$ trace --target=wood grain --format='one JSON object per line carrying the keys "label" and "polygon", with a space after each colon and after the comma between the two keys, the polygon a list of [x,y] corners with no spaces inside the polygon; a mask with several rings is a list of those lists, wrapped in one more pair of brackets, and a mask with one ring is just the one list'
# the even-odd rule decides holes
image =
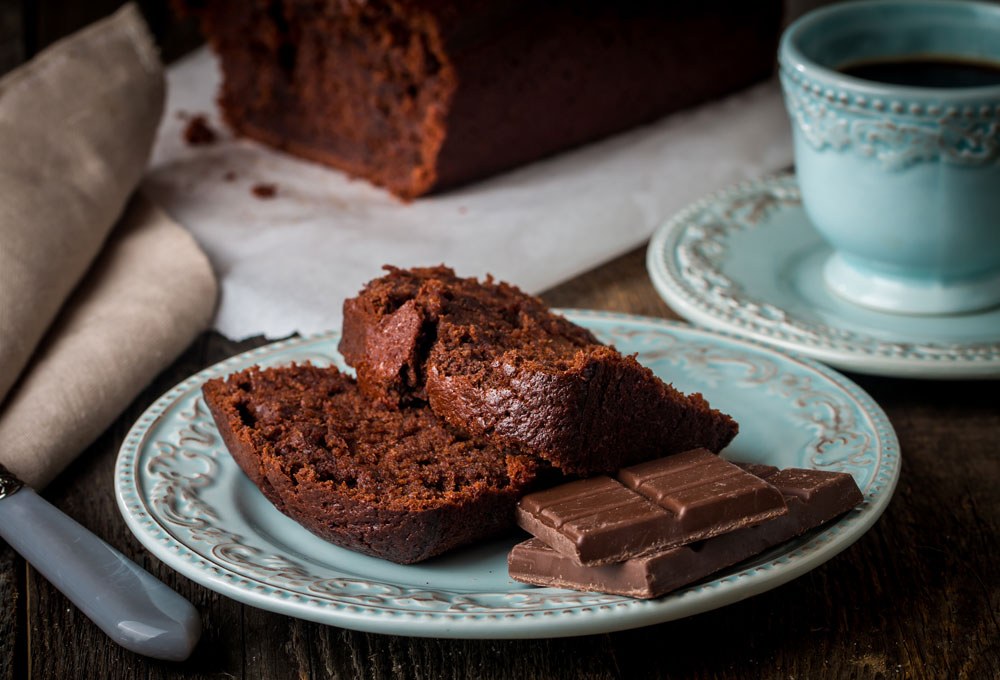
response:
{"label": "wood grain", "polygon": [[22,62],[25,57],[25,44],[23,30],[24,20],[21,3],[16,0],[0,0],[0,75],[11,69]]}
{"label": "wood grain", "polygon": [[[149,555],[126,529],[113,500],[113,470],[117,449],[129,426],[156,397],[200,368],[264,342],[260,339],[237,343],[206,333],[148,388],[118,421],[44,493],[48,499],[189,598],[203,615],[204,635],[192,658],[181,665],[152,661],[119,649],[8,547],[0,542],[0,680],[86,678],[371,678],[574,678],[880,678],[1000,678],[1000,567],[997,560],[1000,517],[1000,397],[1000,382],[965,383],[910,381],[852,376],[884,407],[900,436],[904,458],[903,475],[894,500],[875,528],[835,559],[782,587],[713,612],[637,630],[581,638],[511,641],[436,640],[367,634],[309,623],[244,606],[188,581]],[[640,248],[543,295],[548,304],[677,318],[655,293],[645,274],[644,253]],[[56,0],[0,0],[0,74],[45,44],[118,6],[121,0],[75,3]],[[179,25],[167,15],[165,0],[143,0],[142,7],[171,59],[196,41],[190,25]]]}
{"label": "wood grain", "polygon": [[[150,661],[118,649],[32,570],[24,584],[16,582],[17,560],[0,558],[0,590],[26,592],[32,601],[27,623],[32,635],[29,648],[23,635],[0,649],[0,659],[23,652],[30,661],[32,677],[168,678],[180,672],[192,678],[592,678],[999,678],[1000,569],[995,558],[1000,506],[1000,463],[995,442],[1000,426],[996,383],[921,382],[854,376],[886,409],[899,434],[904,452],[903,476],[895,499],[877,526],[837,558],[785,586],[734,605],[683,620],[620,633],[566,639],[498,641],[420,639],[361,633],[300,621],[243,606],[189,582],[150,557],[125,528],[113,504],[112,475],[116,449],[129,425],[154,398],[199,368],[264,341],[234,343],[208,333],[146,391],[117,424],[45,493],[51,500],[193,600],[202,613],[206,633],[193,658],[181,665]],[[642,271],[642,253],[634,252],[543,295],[550,304],[624,311],[655,311],[662,305]]]}
{"label": "wood grain", "polygon": [[[27,670],[23,664],[27,648],[24,624],[25,601],[23,583],[24,563],[9,546],[0,540],[0,680],[12,680],[26,676]],[[23,18],[21,2],[13,0],[0,0],[0,76],[23,61],[25,53],[23,31]]]}
{"label": "wood grain", "polygon": [[547,304],[553,307],[589,309],[621,312],[672,319],[680,318],[653,290],[645,269],[646,248],[642,247],[627,253],[584,275],[545,292],[542,297]]}
{"label": "wood grain", "polygon": [[0,540],[0,680],[13,680],[24,676],[26,672],[24,665],[27,649],[27,642],[24,638],[25,634],[25,600],[23,583],[25,570],[24,563],[9,546]]}
{"label": "wood grain", "polygon": [[[17,37],[16,45],[20,46],[20,58],[29,58],[45,47],[79,29],[111,14],[130,0],[89,0],[85,3],[63,0],[0,0],[0,31],[5,8],[18,12],[19,20],[13,35]],[[165,62],[173,61],[202,42],[194,21],[178,17],[173,11],[169,0],[131,0],[137,4],[153,33]],[[5,43],[0,39],[0,74],[4,71],[3,54]],[[8,68],[19,63],[19,59],[9,64]]]}

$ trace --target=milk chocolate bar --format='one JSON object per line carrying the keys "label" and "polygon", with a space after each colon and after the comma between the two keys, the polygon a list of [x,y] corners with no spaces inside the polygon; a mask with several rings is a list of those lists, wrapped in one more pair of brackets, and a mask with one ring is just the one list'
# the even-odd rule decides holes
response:
{"label": "milk chocolate bar", "polygon": [[655,598],[751,557],[837,517],[863,501],[863,497],[851,475],[816,470],[789,469],[771,473],[767,480],[781,491],[787,504],[788,513],[755,526],[741,529],[697,543],[662,550],[616,564],[585,566],[534,538],[515,546],[508,559],[509,574],[515,580],[536,585],[602,592],[641,598]]}
{"label": "milk chocolate bar", "polygon": [[615,563],[653,551],[701,540],[770,519],[786,513],[785,502],[781,493],[768,483],[705,449],[698,449],[620,470],[618,481],[605,476],[574,482],[525,496],[518,505],[517,524],[551,547],[585,565],[592,566]]}
{"label": "milk chocolate bar", "polygon": [[666,544],[678,534],[678,528],[670,513],[610,477],[602,476],[570,483],[525,496],[518,505],[517,520],[520,526],[560,552],[573,556],[580,562],[589,565],[620,561]]}
{"label": "milk chocolate bar", "polygon": [[[624,468],[618,474],[618,479],[627,487],[641,494],[674,514],[679,524],[690,527],[697,540],[761,522],[785,513],[782,494],[771,484],[704,448],[700,448]],[[698,532],[698,527],[712,528]]]}

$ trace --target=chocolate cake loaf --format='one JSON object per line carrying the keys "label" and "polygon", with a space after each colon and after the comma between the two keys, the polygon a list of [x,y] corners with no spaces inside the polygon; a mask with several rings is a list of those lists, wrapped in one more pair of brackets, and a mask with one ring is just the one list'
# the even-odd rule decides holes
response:
{"label": "chocolate cake loaf", "polygon": [[441,267],[404,270],[388,267],[386,275],[369,283],[358,296],[344,302],[344,324],[340,350],[346,361],[356,369],[361,390],[372,399],[393,406],[427,403],[435,414],[461,433],[544,460],[566,473],[585,475],[612,472],[626,465],[700,447],[718,452],[738,433],[734,419],[710,407],[700,394],[683,395],[632,358],[602,344],[588,331],[549,311],[540,300],[502,282],[457,277],[451,269]]}
{"label": "chocolate cake loaf", "polygon": [[303,157],[364,177],[407,199],[490,175],[722,95],[768,76],[773,67],[782,6],[780,1],[707,0],[700,2],[561,0],[541,3],[512,0],[359,0],[174,0],[180,7],[198,14],[203,31],[221,60],[224,80],[219,100],[227,122],[239,133]]}
{"label": "chocolate cake loaf", "polygon": [[322,368],[307,364],[265,369],[254,367],[221,379],[207,381],[203,394],[228,450],[249,478],[278,509],[321,537],[349,549],[401,563],[414,563],[513,527],[515,504],[540,474],[537,461],[454,434],[424,406],[391,409],[364,399],[353,380],[332,367]]}

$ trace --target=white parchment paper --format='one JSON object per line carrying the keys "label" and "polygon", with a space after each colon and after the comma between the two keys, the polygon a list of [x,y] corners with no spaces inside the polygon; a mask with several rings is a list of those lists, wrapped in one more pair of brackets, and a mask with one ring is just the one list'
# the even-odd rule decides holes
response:
{"label": "white parchment paper", "polygon": [[[210,257],[220,279],[222,293],[214,328],[235,340],[258,334],[274,337],[340,328],[342,299],[353,295],[387,263],[405,267],[446,263],[463,275],[491,274],[537,293],[642,244],[669,215],[709,191],[791,165],[792,155],[788,123],[777,84],[773,80],[715,103],[674,115],[655,123],[449,193],[404,204],[381,190],[336,171],[287,156],[250,141],[233,139],[222,125],[214,102],[220,77],[216,60],[205,48],[170,67],[167,108],[144,187],[147,193],[193,233]],[[222,138],[210,146],[190,146],[182,140],[186,114],[204,113]],[[259,183],[274,184],[278,192],[272,199],[255,198],[251,189]]]}

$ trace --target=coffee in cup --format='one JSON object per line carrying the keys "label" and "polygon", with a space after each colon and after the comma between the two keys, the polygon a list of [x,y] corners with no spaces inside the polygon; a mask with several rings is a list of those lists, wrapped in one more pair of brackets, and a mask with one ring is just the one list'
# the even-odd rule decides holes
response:
{"label": "coffee in cup", "polygon": [[832,5],[801,17],[785,30],[780,47],[780,74],[793,129],[797,177],[807,215],[835,251],[825,265],[824,278],[829,288],[853,303],[885,311],[912,314],[954,314],[1000,305],[1000,5],[952,0],[879,0]]}

